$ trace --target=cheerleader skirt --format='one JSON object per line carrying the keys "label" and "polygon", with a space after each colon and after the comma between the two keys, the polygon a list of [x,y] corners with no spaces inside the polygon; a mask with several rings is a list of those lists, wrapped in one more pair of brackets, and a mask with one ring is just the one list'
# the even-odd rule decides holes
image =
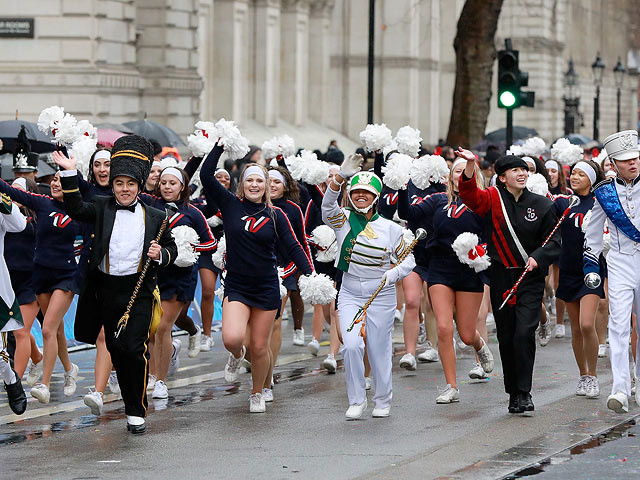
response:
{"label": "cheerleader skirt", "polygon": [[173,265],[158,270],[158,285],[160,292],[161,300],[170,300],[175,296],[178,301],[185,303],[191,302],[194,298],[197,281],[197,270],[196,265],[189,267],[178,267]]}
{"label": "cheerleader skirt", "polygon": [[279,284],[276,271],[272,276],[266,277],[260,277],[245,275],[227,271],[224,283],[224,297],[230,301],[237,301],[251,307],[263,310],[279,310],[281,304]]}

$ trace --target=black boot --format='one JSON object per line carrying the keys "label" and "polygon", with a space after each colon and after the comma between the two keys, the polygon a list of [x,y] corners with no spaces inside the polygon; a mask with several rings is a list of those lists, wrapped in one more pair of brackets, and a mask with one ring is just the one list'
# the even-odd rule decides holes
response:
{"label": "black boot", "polygon": [[535,409],[530,392],[521,392],[520,395],[520,404],[524,412],[531,412],[535,410]]}
{"label": "black boot", "polygon": [[21,415],[26,411],[27,405],[27,400],[25,392],[21,384],[20,377],[14,372],[16,378],[16,382],[8,385],[5,382],[5,389],[7,393],[9,402],[10,409],[17,415]]}
{"label": "black boot", "polygon": [[510,396],[508,411],[513,414],[520,413],[522,413],[524,410],[521,405],[520,401],[520,397],[519,393],[511,393]]}

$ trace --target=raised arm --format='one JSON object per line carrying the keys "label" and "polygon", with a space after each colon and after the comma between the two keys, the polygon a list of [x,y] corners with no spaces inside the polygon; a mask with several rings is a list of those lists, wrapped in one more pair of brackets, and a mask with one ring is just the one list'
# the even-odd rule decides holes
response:
{"label": "raised arm", "polygon": [[457,156],[464,158],[467,161],[466,166],[459,180],[459,194],[463,201],[472,211],[478,215],[483,216],[487,215],[491,209],[491,194],[489,189],[483,190],[478,187],[475,177],[475,155],[468,150],[460,148],[455,152]]}
{"label": "raised arm", "polygon": [[201,163],[202,163],[203,157],[200,157],[192,156],[184,167],[183,170],[187,173],[189,174],[189,178],[193,178],[194,175]]}
{"label": "raised arm", "polygon": [[432,221],[435,205],[431,195],[427,196],[422,202],[413,204],[409,201],[408,192],[407,190],[402,190],[398,192],[398,215],[401,219],[409,221],[421,221],[429,225]]}
{"label": "raised arm", "polygon": [[322,201],[321,209],[323,222],[335,229],[340,228],[346,220],[344,213],[338,204],[338,199],[342,185],[346,181],[361,170],[364,160],[361,155],[357,154],[348,157],[343,163],[339,172],[329,184]]}
{"label": "raised arm", "polygon": [[304,275],[308,275],[314,272],[313,264],[311,260],[296,237],[295,233],[288,218],[284,212],[277,207],[273,207],[276,217],[276,224],[279,243],[283,245],[289,256]]}
{"label": "raised arm", "polygon": [[237,197],[226,189],[215,177],[215,170],[219,160],[223,152],[223,146],[217,144],[208,155],[200,171],[200,178],[206,194],[210,195],[213,200],[224,215],[227,203],[236,199]]}

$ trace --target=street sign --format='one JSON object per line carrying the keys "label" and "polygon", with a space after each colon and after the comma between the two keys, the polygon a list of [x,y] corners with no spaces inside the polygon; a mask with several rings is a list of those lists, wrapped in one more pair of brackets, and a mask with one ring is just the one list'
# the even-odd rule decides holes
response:
{"label": "street sign", "polygon": [[34,18],[3,17],[0,17],[0,38],[34,38]]}

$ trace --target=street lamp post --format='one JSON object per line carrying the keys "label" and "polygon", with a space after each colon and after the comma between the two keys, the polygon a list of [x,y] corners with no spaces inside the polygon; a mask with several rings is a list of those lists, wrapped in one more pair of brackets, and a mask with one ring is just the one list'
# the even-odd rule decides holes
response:
{"label": "street lamp post", "polygon": [[564,94],[563,98],[565,106],[564,111],[564,132],[565,136],[576,132],[576,120],[578,116],[579,100],[578,92],[579,76],[574,69],[574,64],[572,59],[570,59],[568,65],[568,69],[564,76],[563,84],[564,86]]}
{"label": "street lamp post", "polygon": [[621,131],[621,126],[620,122],[621,118],[621,90],[623,86],[624,80],[625,69],[621,62],[620,56],[613,70],[615,82],[617,90],[617,132]]}
{"label": "street lamp post", "polygon": [[594,98],[594,106],[593,129],[593,139],[598,141],[599,135],[599,109],[600,91],[600,87],[602,84],[603,74],[605,69],[605,65],[602,60],[599,51],[595,61],[591,66],[593,75],[594,83],[596,87],[596,94]]}

